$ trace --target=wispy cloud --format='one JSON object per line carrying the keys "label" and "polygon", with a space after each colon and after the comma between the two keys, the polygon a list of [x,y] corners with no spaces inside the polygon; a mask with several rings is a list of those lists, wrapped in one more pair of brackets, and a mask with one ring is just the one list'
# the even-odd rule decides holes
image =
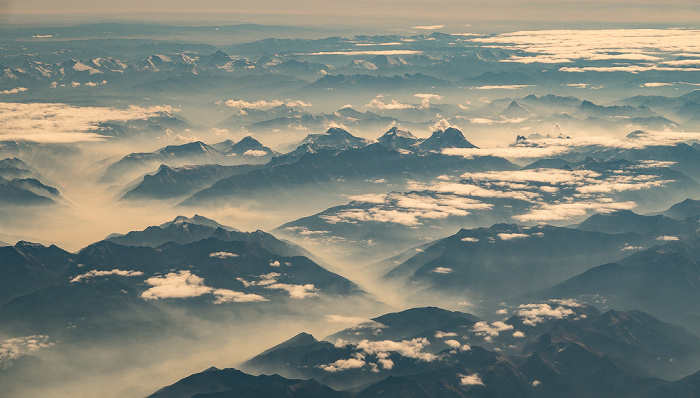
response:
{"label": "wispy cloud", "polygon": [[387,56],[396,55],[410,55],[421,54],[423,51],[413,50],[368,50],[364,51],[360,50],[351,50],[347,51],[336,51],[322,52],[310,53],[306,55],[350,55],[348,56],[357,55],[389,55]]}
{"label": "wispy cloud", "polygon": [[445,25],[420,25],[418,26],[413,26],[412,29],[425,30],[436,30],[444,28]]}
{"label": "wispy cloud", "polygon": [[186,298],[199,297],[208,294],[213,294],[216,299],[213,304],[220,304],[234,302],[239,303],[269,301],[262,296],[255,294],[248,294],[227,289],[215,289],[206,285],[204,279],[186,270],[169,273],[164,276],[157,276],[149,278],[144,282],[152,287],[142,293],[141,297],[147,300],[153,300],[173,298]]}
{"label": "wispy cloud", "polygon": [[0,91],[0,94],[15,94],[28,91],[28,89],[24,87],[19,87],[17,88],[5,90]]}
{"label": "wispy cloud", "polygon": [[114,275],[121,276],[129,277],[136,276],[141,276],[145,274],[140,271],[123,270],[117,269],[102,271],[96,270],[92,270],[84,274],[79,275],[72,278],[70,282],[75,283],[94,278]]}
{"label": "wispy cloud", "polygon": [[104,107],[82,107],[56,103],[14,103],[0,102],[0,140],[12,140],[55,143],[61,143],[87,141],[100,141],[106,138],[94,132],[102,122],[135,120],[144,119],[160,115],[164,112],[174,112],[173,108],[165,106],[160,106],[144,108],[136,106],[132,106],[126,109],[120,109]]}
{"label": "wispy cloud", "polygon": [[625,72],[636,73],[649,70],[698,70],[684,67],[700,67],[700,63],[695,60],[676,60],[667,58],[674,58],[680,53],[697,56],[700,52],[699,30],[689,29],[616,29],[612,30],[564,30],[522,31],[472,39],[473,41],[495,47],[518,51],[520,53],[500,62],[562,64],[586,61],[627,61],[630,65],[588,66],[564,67],[559,70],[570,72],[596,71],[601,72]]}
{"label": "wispy cloud", "polygon": [[22,356],[32,353],[43,348],[48,348],[54,345],[54,343],[49,342],[49,336],[45,335],[29,335],[31,336],[26,336],[7,339],[0,343],[0,369],[6,369],[10,367],[14,361]]}
{"label": "wispy cloud", "polygon": [[241,109],[268,110],[283,105],[291,107],[309,107],[313,104],[298,100],[269,100],[271,101],[263,100],[251,101],[230,99],[223,102],[224,105],[228,107]]}

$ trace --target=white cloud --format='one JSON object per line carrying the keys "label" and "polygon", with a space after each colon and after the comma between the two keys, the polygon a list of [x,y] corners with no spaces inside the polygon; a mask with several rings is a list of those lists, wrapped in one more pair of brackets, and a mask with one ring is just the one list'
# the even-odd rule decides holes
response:
{"label": "white cloud", "polygon": [[417,94],[413,95],[418,98],[421,98],[421,104],[418,109],[426,109],[430,107],[430,101],[437,100],[441,100],[442,96],[434,94],[428,94],[426,93],[422,94]]}
{"label": "white cloud", "polygon": [[421,54],[423,51],[411,50],[383,50],[371,51],[339,51],[319,52],[306,54],[315,56],[320,55],[366,55],[386,55],[390,56],[395,55],[410,55]]}
{"label": "white cloud", "polygon": [[28,91],[28,89],[24,87],[19,87],[17,88],[5,90],[0,91],[0,94],[15,94]]}
{"label": "white cloud", "polygon": [[[550,157],[570,152],[573,148],[565,146],[551,146],[547,147],[515,147],[493,148],[447,148],[442,150],[442,154],[454,156],[461,156],[467,159],[482,156],[494,156],[512,159],[525,158],[537,158]],[[469,119],[471,123],[477,122],[477,124],[483,122],[492,123],[491,119],[475,118],[477,119]]]}
{"label": "white cloud", "polygon": [[518,338],[524,338],[525,336],[525,334],[523,332],[519,331],[515,331],[512,335],[513,337]]}
{"label": "white cloud", "polygon": [[576,308],[582,307],[583,305],[582,303],[574,299],[549,299],[548,302],[557,304],[562,305],[567,307]]}
{"label": "white cloud", "polygon": [[[378,195],[373,194],[354,196],[349,197],[354,202],[358,202],[343,209],[330,214],[325,214],[319,217],[331,224],[342,223],[372,222],[391,223],[409,226],[422,225],[422,220],[439,219],[446,218],[450,216],[467,216],[471,211],[491,209],[492,205],[473,199],[460,197],[455,195],[423,195],[416,193],[393,193]],[[370,208],[365,204],[373,204]]]}
{"label": "white cloud", "polygon": [[234,253],[224,252],[215,252],[209,254],[209,257],[222,259],[239,257],[239,255]]}
{"label": "white cloud", "polygon": [[213,294],[216,299],[213,304],[221,304],[234,302],[239,303],[269,301],[262,296],[255,294],[248,294],[227,289],[216,289],[205,285],[203,278],[193,274],[189,271],[180,271],[166,274],[165,276],[157,276],[147,279],[145,282],[152,287],[142,293],[141,298],[148,300],[153,300],[169,298],[185,298],[198,297],[207,294]]}
{"label": "white cloud", "polygon": [[123,276],[127,277],[144,275],[144,273],[140,271],[123,270],[117,269],[106,271],[92,270],[84,274],[78,275],[71,279],[70,283],[75,283],[94,278],[99,277],[113,275]]}
{"label": "white cloud", "polygon": [[439,357],[431,353],[423,352],[423,349],[431,343],[425,338],[416,338],[411,340],[404,340],[400,342],[388,340],[380,341],[375,341],[363,340],[355,344],[355,347],[361,350],[368,355],[380,355],[384,353],[395,352],[405,357],[414,358],[426,362],[430,362],[435,360]]}
{"label": "white cloud", "polygon": [[610,72],[621,71],[633,73],[650,70],[698,70],[691,68],[680,68],[684,66],[699,66],[694,60],[666,61],[667,57],[675,56],[680,52],[695,56],[700,52],[700,44],[697,39],[700,31],[691,29],[615,29],[613,30],[570,30],[524,31],[509,33],[488,37],[480,37],[471,40],[479,43],[491,45],[495,47],[518,51],[523,55],[513,56],[500,62],[541,63],[569,63],[577,61],[628,61],[627,65],[572,67],[564,67],[559,70],[567,72],[580,72],[587,71]]}
{"label": "white cloud", "polygon": [[662,241],[678,241],[680,237],[676,236],[671,236],[665,235],[663,236],[659,236],[655,239],[657,240]]}
{"label": "white cloud", "polygon": [[269,153],[263,150],[259,150],[249,149],[243,153],[244,156],[259,157],[267,156],[268,154]]}
{"label": "white cloud", "polygon": [[358,369],[363,367],[367,364],[365,361],[359,358],[351,358],[349,359],[341,359],[334,362],[330,364],[324,365],[317,366],[322,370],[333,373],[339,372],[350,369]]}
{"label": "white cloud", "polygon": [[485,341],[492,341],[493,338],[498,336],[502,331],[511,330],[515,327],[511,326],[501,321],[497,321],[490,324],[484,321],[480,321],[475,324],[472,329],[477,336],[483,337]]}
{"label": "white cloud", "polygon": [[479,240],[478,238],[468,237],[464,237],[466,238],[462,238],[461,241],[466,242],[479,242]]}
{"label": "white cloud", "polygon": [[526,325],[535,326],[536,324],[544,322],[546,318],[562,319],[574,314],[574,311],[569,308],[561,306],[554,308],[548,304],[544,303],[538,304],[524,304],[519,306],[518,315],[524,318],[522,322]]}
{"label": "white cloud", "polygon": [[394,363],[391,359],[384,358],[380,358],[379,357],[378,362],[382,367],[382,368],[386,370],[390,370],[393,369]]}
{"label": "white cloud", "polygon": [[260,100],[251,102],[243,100],[235,100],[231,99],[224,102],[225,105],[232,108],[240,108],[262,110],[267,110],[284,104],[284,102],[277,100],[270,101]]}
{"label": "white cloud", "polygon": [[675,84],[673,83],[669,83],[653,82],[649,82],[641,85],[641,87],[653,88],[660,87],[668,86],[672,86]]}
{"label": "white cloud", "polygon": [[479,385],[483,386],[484,384],[480,377],[479,378],[478,374],[475,373],[471,375],[463,375],[459,374],[460,380],[460,384],[463,385]]}
{"label": "white cloud", "polygon": [[437,331],[434,336],[436,338],[452,337],[456,337],[458,334],[454,332],[447,332]]}
{"label": "white cloud", "polygon": [[452,348],[461,348],[461,344],[459,341],[455,340],[446,340],[444,343]]}
{"label": "white cloud", "polygon": [[167,112],[176,111],[172,108],[159,106],[144,108],[132,106],[127,109],[121,109],[102,107],[82,107],[56,103],[14,103],[0,102],[0,124],[3,128],[0,132],[0,139],[26,141],[54,143],[61,143],[85,141],[102,141],[104,137],[93,132],[101,122],[109,122],[146,119]]}
{"label": "white cloud", "polygon": [[672,166],[678,162],[669,161],[647,160],[643,160],[636,163],[639,163],[630,167],[635,169],[640,168],[667,168]]}
{"label": "white cloud", "polygon": [[527,117],[521,118],[507,118],[503,116],[498,117],[500,118],[486,118],[480,117],[472,118],[468,119],[471,124],[483,125],[502,124],[516,124],[521,123],[527,120]]}
{"label": "white cloud", "polygon": [[269,301],[262,296],[255,294],[248,294],[227,289],[216,289],[211,292],[215,295],[216,299],[213,304],[220,304],[232,302],[240,303],[251,302],[262,302]]}
{"label": "white cloud", "polygon": [[311,107],[312,105],[311,103],[305,102],[301,100],[288,100],[285,105],[291,107],[297,107],[301,108],[306,107]]}
{"label": "white cloud", "polygon": [[379,99],[375,98],[365,105],[364,107],[373,108],[384,110],[397,110],[414,109],[418,108],[416,106],[411,104],[401,103],[395,100],[391,100],[388,104],[384,102]]}
{"label": "white cloud", "polygon": [[0,369],[6,369],[10,367],[14,361],[20,357],[34,352],[40,349],[52,347],[54,344],[49,342],[49,336],[45,335],[31,335],[21,337],[6,339],[0,345]]}
{"label": "white cloud", "polygon": [[626,202],[615,202],[601,199],[596,201],[583,201],[577,202],[546,204],[548,203],[539,204],[524,214],[512,217],[517,221],[526,222],[561,221],[587,215],[592,212],[607,213],[618,210],[630,210],[636,207],[636,203],[630,201]]}
{"label": "white cloud", "polygon": [[359,317],[353,317],[341,315],[326,315],[325,317],[328,322],[335,323],[342,323],[355,325],[360,326],[364,326],[370,324],[375,324],[382,325],[367,318]]}
{"label": "white cloud", "polygon": [[441,274],[448,274],[453,272],[453,270],[452,268],[444,267],[436,267],[436,268],[430,271],[431,272]]}
{"label": "white cloud", "polygon": [[437,122],[432,126],[432,130],[435,131],[443,131],[449,128],[455,128],[459,129],[459,126],[454,125],[450,123],[450,122],[443,118]]}
{"label": "white cloud", "polygon": [[420,25],[418,26],[413,26],[412,29],[425,30],[436,30],[444,28],[444,25]]}
{"label": "white cloud", "polygon": [[164,276],[157,276],[149,278],[145,282],[152,287],[142,293],[140,297],[149,300],[168,298],[182,298],[197,297],[212,292],[212,288],[204,285],[204,279],[191,273],[190,271],[180,271],[176,273],[169,273]]}
{"label": "white cloud", "polygon": [[499,233],[498,236],[500,239],[505,241],[521,239],[529,237],[529,235],[520,233]]}
{"label": "white cloud", "polygon": [[471,87],[472,89],[485,90],[513,90],[522,89],[526,88],[533,87],[532,85],[486,85],[482,86],[477,86]]}
{"label": "white cloud", "polygon": [[623,247],[622,247],[621,251],[636,251],[641,250],[644,248],[640,246],[635,246],[628,244],[627,244]]}
{"label": "white cloud", "polygon": [[355,46],[363,47],[380,46],[399,46],[403,44],[400,42],[387,42],[385,43],[356,43]]}
{"label": "white cloud", "polygon": [[286,291],[292,299],[302,299],[310,297],[318,296],[318,289],[312,284],[298,285],[292,284],[275,283],[264,287],[268,289],[281,290]]}
{"label": "white cloud", "polygon": [[313,104],[298,100],[288,100],[284,101],[278,100],[270,100],[272,101],[263,100],[251,101],[230,99],[222,102],[225,106],[238,109],[268,110],[279,106],[284,105],[291,107],[309,107]]}

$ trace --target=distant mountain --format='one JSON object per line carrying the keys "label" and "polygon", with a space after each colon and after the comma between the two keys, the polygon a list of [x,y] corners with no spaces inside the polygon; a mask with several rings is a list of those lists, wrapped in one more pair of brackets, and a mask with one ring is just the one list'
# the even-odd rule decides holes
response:
{"label": "distant mountain", "polygon": [[227,153],[230,156],[234,155],[238,156],[257,157],[273,157],[279,154],[266,146],[265,146],[251,136],[246,136],[240,141],[231,146]]}
{"label": "distant mountain", "polygon": [[641,117],[658,116],[648,107],[641,105],[637,107],[627,106],[619,106],[615,105],[611,106],[602,106],[594,104],[590,101],[584,100],[578,108],[578,113],[585,116],[604,117],[618,117],[622,116],[633,117]]}
{"label": "distant mountain", "polygon": [[48,187],[34,179],[20,179],[6,180],[0,176],[0,206],[20,206],[47,205],[57,204],[56,200],[59,196],[58,190],[52,187]]}
{"label": "distant mountain", "polygon": [[304,332],[241,364],[243,370],[251,373],[274,372],[288,378],[312,378],[336,389],[347,389],[355,397],[394,396],[448,396],[446,392],[483,392],[496,397],[529,396],[601,396],[605,397],[640,396],[661,387],[675,387],[677,383],[663,381],[657,377],[672,379],[690,372],[700,363],[696,356],[700,349],[700,338],[680,327],[662,322],[640,311],[609,311],[602,314],[590,306],[569,300],[522,304],[513,309],[515,314],[500,321],[488,322],[465,313],[451,312],[432,307],[412,309],[368,320],[321,341]]}
{"label": "distant mountain", "polygon": [[0,160],[0,176],[6,179],[23,178],[36,178],[37,174],[31,167],[21,160],[15,157],[13,158],[8,158]]}
{"label": "distant mountain", "polygon": [[[526,210],[531,204],[521,199],[465,196],[446,196],[437,191],[425,190],[423,191],[395,192],[358,197],[347,204],[331,207],[321,212],[286,223],[275,229],[274,233],[309,248],[320,255],[331,258],[341,258],[354,264],[364,264],[369,261],[374,262],[379,258],[392,256],[407,250],[411,251],[423,244],[434,241],[465,227],[473,227],[511,221],[513,216]],[[367,267],[368,271],[376,277],[377,270]]]}
{"label": "distant mountain", "polygon": [[684,220],[689,217],[695,217],[700,216],[700,200],[687,199],[684,201],[676,204],[672,206],[668,209],[662,212],[663,215],[677,220]]}
{"label": "distant mountain", "polygon": [[[598,174],[597,179],[610,181],[621,178],[622,175],[635,176],[640,179],[651,178],[657,181],[644,189],[634,189],[608,190],[608,194],[612,195],[621,201],[633,201],[640,212],[646,212],[657,209],[696,195],[700,187],[694,178],[686,172],[697,174],[692,168],[694,164],[700,162],[700,157],[693,159],[694,153],[687,153],[686,161],[676,157],[673,153],[677,151],[676,147],[657,147],[658,152],[650,148],[637,150],[599,149],[584,150],[580,153],[562,156],[562,160],[543,159],[525,167],[532,170],[535,166],[551,166],[560,169],[570,169],[575,172],[594,172]],[[652,152],[663,153],[665,159],[672,158],[678,159],[673,164],[668,160],[656,159]],[[689,151],[696,151],[687,145],[683,144]],[[680,150],[686,153],[686,148]],[[556,192],[554,196],[561,195]]]}
{"label": "distant mountain", "polygon": [[183,379],[172,385],[163,388],[155,393],[148,396],[148,398],[190,398],[194,396],[209,397],[220,396],[241,397],[298,398],[350,398],[352,394],[336,391],[313,380],[289,380],[277,375],[267,376],[268,375],[255,376],[249,375],[235,369],[225,369],[209,368],[203,372],[195,374]]}
{"label": "distant mountain", "polygon": [[439,151],[446,148],[477,148],[465,138],[462,132],[455,128],[450,127],[444,130],[437,130],[428,138],[420,143],[417,147],[421,150],[428,151]]}
{"label": "distant mountain", "polygon": [[21,160],[15,157],[0,160],[0,206],[19,206],[50,205],[59,203],[63,201],[59,190],[42,182],[47,180],[33,168]]}
{"label": "distant mountain", "polygon": [[497,224],[489,228],[463,229],[456,234],[437,241],[386,273],[385,278],[403,280],[429,286],[431,291],[442,291],[470,295],[485,300],[523,293],[544,288],[565,280],[599,263],[619,260],[629,255],[629,251],[653,245],[657,241],[634,233],[618,234],[591,232],[545,225],[531,227],[503,224]]}
{"label": "distant mountain", "polygon": [[446,87],[452,84],[447,81],[419,73],[414,74],[407,74],[400,76],[344,75],[327,75],[308,85],[304,89],[304,91],[315,91],[332,89],[356,91],[357,90],[371,88],[375,90],[398,90],[418,88],[423,88]]}
{"label": "distant mountain", "polygon": [[[372,340],[392,340],[396,341],[409,340],[419,336],[426,336],[432,340],[434,334],[443,331],[447,333],[454,330],[469,328],[481,320],[475,316],[464,312],[446,310],[436,307],[425,307],[423,308],[413,308],[398,312],[385,314],[374,318],[367,322],[328,336],[323,340],[335,342],[339,339],[356,342],[367,339]],[[431,352],[438,352],[448,347],[435,341],[437,347],[433,346],[425,348]]]}
{"label": "distant mountain", "polygon": [[163,163],[155,173],[145,175],[142,181],[134,186],[121,197],[126,200],[151,199],[162,199],[182,197],[210,186],[217,181],[231,176],[231,175],[244,173],[264,167],[264,165],[242,165],[232,166],[210,165],[191,165],[179,167],[169,167]]}
{"label": "distant mountain", "polygon": [[[313,131],[327,130],[329,125],[338,125],[355,132],[363,132],[383,128],[392,123],[397,123],[399,119],[389,116],[383,116],[370,111],[360,112],[352,108],[347,107],[331,113],[309,113],[304,111],[291,115],[275,115],[250,123],[241,123],[241,119],[246,120],[235,116],[239,120],[234,121],[229,119],[229,129],[235,125],[262,136],[273,136],[283,131],[285,141],[298,136],[302,140],[304,132]],[[286,148],[290,150],[294,148]]]}
{"label": "distant mountain", "polygon": [[[700,151],[686,144],[682,143],[674,146],[649,146],[629,149],[621,148],[592,147],[575,154],[561,156],[567,160],[577,162],[585,161],[586,158],[599,159],[606,159],[607,161],[620,160],[626,160],[632,162],[656,161],[665,162],[674,162],[668,165],[669,170],[679,171],[696,180],[700,180]],[[686,198],[691,196],[687,194]],[[633,141],[634,136],[631,137]]]}
{"label": "distant mountain", "polygon": [[638,252],[616,262],[598,266],[553,287],[534,294],[539,297],[580,297],[592,298],[605,306],[612,306],[620,308],[638,308],[662,319],[680,324],[695,330],[700,330],[700,319],[697,314],[700,296],[700,267],[697,262],[700,257],[700,236],[693,234],[688,236],[680,237],[673,241]]}
{"label": "distant mountain", "polygon": [[67,270],[72,258],[71,254],[55,246],[46,247],[42,245],[21,241],[12,247],[4,243],[0,249],[0,304],[4,304],[17,297],[31,293],[52,284]]}
{"label": "distant mountain", "polygon": [[140,231],[132,231],[124,235],[114,234],[109,236],[104,240],[127,246],[142,246],[157,247],[168,242],[174,242],[180,244],[189,244],[205,239],[214,238],[225,241],[239,241],[257,245],[275,254],[285,256],[312,256],[302,248],[286,242],[279,240],[272,235],[262,231],[248,232],[240,232],[234,228],[222,225],[213,220],[195,214],[193,217],[178,216],[172,221],[156,226],[152,226]]}
{"label": "distant mountain", "polygon": [[408,149],[420,142],[420,140],[408,131],[400,130],[396,127],[392,127],[383,135],[377,140],[378,143],[390,149]]}
{"label": "distant mountain", "polygon": [[265,192],[269,195],[294,195],[293,189],[331,187],[337,194],[354,188],[351,183],[377,187],[372,181],[383,179],[389,182],[403,182],[407,179],[423,181],[454,170],[499,170],[515,168],[512,164],[504,159],[495,157],[476,157],[471,159],[433,154],[426,156],[420,156],[413,154],[403,154],[386,148],[378,143],[359,148],[354,148],[338,152],[325,150],[305,154],[296,162],[289,164],[283,164],[230,177],[219,181],[209,188],[196,193],[181,203],[188,206],[235,197],[256,197]]}
{"label": "distant mountain", "polygon": [[515,101],[512,101],[505,110],[504,109],[499,115],[509,118],[525,118],[529,117],[534,116],[534,113],[526,109]]}
{"label": "distant mountain", "polygon": [[[172,311],[190,311],[195,318],[220,321],[234,312],[256,309],[271,314],[281,312],[288,314],[304,308],[305,313],[314,312],[340,299],[362,306],[373,307],[379,305],[356,284],[325,269],[306,257],[281,255],[283,244],[260,232],[247,235],[218,228],[216,235],[229,235],[227,241],[214,237],[180,245],[172,241],[156,247],[120,245],[106,240],[90,245],[76,254],[68,254],[57,249],[49,248],[60,253],[47,261],[15,262],[20,267],[5,279],[11,286],[3,292],[6,302],[0,306],[0,332],[12,335],[46,334],[64,342],[76,341],[91,342],[138,336],[157,338],[166,335],[186,335],[196,322],[182,321],[183,314],[176,316]],[[165,229],[179,225],[186,229],[192,227],[191,223],[177,220]],[[42,273],[35,270],[43,265],[48,270]],[[0,248],[10,254],[14,248]],[[247,240],[234,240],[237,236]]]}
{"label": "distant mountain", "polygon": [[105,182],[110,182],[121,179],[124,179],[124,175],[132,175],[159,163],[164,164],[168,162],[175,162],[179,163],[188,162],[213,163],[224,158],[225,154],[199,141],[180,145],[170,145],[153,152],[139,153],[132,153],[107,167],[100,179]]}
{"label": "distant mountain", "polygon": [[581,105],[582,101],[576,97],[568,96],[563,96],[551,94],[543,95],[537,95],[531,94],[518,100],[518,103],[531,107],[542,108],[552,111],[560,111],[577,107]]}
{"label": "distant mountain", "polygon": [[[303,108],[285,105],[283,104],[267,110],[258,109],[242,108],[235,114],[222,121],[217,124],[217,127],[233,129],[259,122],[283,118],[288,118],[292,119],[309,114]],[[224,150],[224,149],[217,148],[217,149]]]}
{"label": "distant mountain", "polygon": [[[229,149],[242,152],[241,153],[233,152],[226,153],[218,150],[200,141],[179,145],[170,145],[153,152],[143,153],[133,153],[108,166],[99,179],[104,182],[109,182],[128,179],[160,164],[164,164],[173,167],[196,164],[217,164],[228,165],[251,164],[266,164],[276,153],[265,146],[252,145],[252,138],[245,141],[235,149]],[[241,151],[248,146],[252,148]]]}
{"label": "distant mountain", "polygon": [[593,215],[577,226],[578,229],[589,231],[596,231],[610,234],[633,233],[658,236],[662,235],[685,234],[695,232],[695,226],[688,224],[684,224],[671,218],[660,215],[652,216],[646,216],[640,215],[628,210],[621,210],[609,213]]}
{"label": "distant mountain", "polygon": [[363,147],[369,144],[368,140],[354,136],[342,128],[333,127],[329,129],[323,134],[310,134],[296,146],[300,146],[310,144],[317,146],[320,149],[337,149],[342,150],[346,149]]}
{"label": "distant mountain", "polygon": [[101,135],[118,138],[142,137],[151,138],[165,134],[168,129],[175,131],[182,131],[193,127],[189,122],[178,116],[166,111],[160,111],[156,115],[141,119],[136,119],[124,121],[118,121],[102,122],[97,125],[95,132]]}
{"label": "distant mountain", "polygon": [[546,168],[555,169],[563,169],[572,170],[578,167],[578,164],[561,159],[557,158],[550,159],[541,159],[527,165],[522,169],[526,170],[530,170]]}
{"label": "distant mountain", "polygon": [[476,86],[481,85],[527,85],[531,84],[535,81],[532,76],[526,73],[520,72],[500,71],[496,72],[488,71],[478,76],[467,78],[457,83],[464,85]]}

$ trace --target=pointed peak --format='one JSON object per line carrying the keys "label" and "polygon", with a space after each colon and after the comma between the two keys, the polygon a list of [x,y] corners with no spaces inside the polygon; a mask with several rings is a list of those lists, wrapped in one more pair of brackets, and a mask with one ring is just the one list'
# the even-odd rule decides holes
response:
{"label": "pointed peak", "polygon": [[348,131],[342,128],[338,127],[331,127],[324,133],[328,135],[350,134]]}

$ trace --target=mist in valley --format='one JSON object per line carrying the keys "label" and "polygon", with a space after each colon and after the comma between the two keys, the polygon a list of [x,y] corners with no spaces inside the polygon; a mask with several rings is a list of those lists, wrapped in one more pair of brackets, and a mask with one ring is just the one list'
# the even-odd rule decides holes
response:
{"label": "mist in valley", "polygon": [[[630,29],[481,33],[435,25],[377,32],[318,26],[306,29],[280,26],[220,25],[223,36],[207,26],[100,23],[87,26],[9,27],[0,54],[0,238],[0,370],[0,389],[12,397],[143,397],[210,367],[317,380],[322,386],[368,397],[384,379],[447,371],[451,378],[430,385],[452,385],[466,394],[488,388],[506,372],[497,364],[512,363],[512,390],[531,393],[545,376],[527,368],[534,357],[565,364],[564,354],[585,346],[593,370],[612,357],[619,380],[646,380],[663,394],[672,382],[699,370],[693,355],[700,347],[696,276],[700,187],[699,51],[691,29]],[[592,383],[553,378],[543,382],[564,390],[546,390],[552,397]]]}

